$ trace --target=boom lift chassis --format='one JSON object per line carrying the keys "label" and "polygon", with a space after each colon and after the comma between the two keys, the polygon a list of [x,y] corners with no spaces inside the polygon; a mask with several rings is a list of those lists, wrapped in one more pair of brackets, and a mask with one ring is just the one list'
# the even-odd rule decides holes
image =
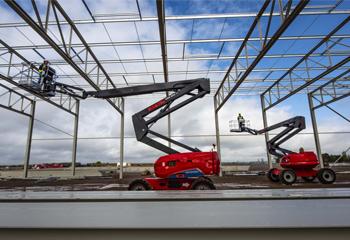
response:
{"label": "boom lift chassis", "polygon": [[280,181],[285,184],[290,185],[296,182],[298,176],[307,182],[312,182],[317,177],[320,182],[324,184],[328,184],[333,183],[336,179],[336,173],[331,169],[327,168],[323,168],[319,170],[315,169],[319,164],[317,157],[314,152],[306,152],[302,150],[298,153],[289,150],[279,146],[297,134],[305,128],[305,118],[302,116],[297,116],[281,122],[260,130],[257,130],[241,125],[238,130],[231,130],[231,132],[247,132],[253,135],[259,135],[280,128],[285,128],[282,131],[268,141],[267,142],[267,148],[269,153],[279,159],[279,163],[282,169],[277,168],[273,168],[268,171],[267,175],[270,180],[274,182],[278,182]]}

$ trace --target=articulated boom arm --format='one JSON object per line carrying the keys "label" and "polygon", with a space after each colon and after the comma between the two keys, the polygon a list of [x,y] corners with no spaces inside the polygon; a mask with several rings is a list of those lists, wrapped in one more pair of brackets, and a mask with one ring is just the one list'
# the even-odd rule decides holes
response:
{"label": "articulated boom arm", "polygon": [[[143,85],[123,88],[86,92],[84,94],[84,98],[88,97],[103,98],[122,97],[168,91],[172,91],[175,92],[165,98],[135,114],[132,117],[135,132],[137,140],[168,154],[178,153],[178,151],[152,139],[147,135],[150,134],[193,152],[200,152],[200,150],[186,145],[151,130],[149,129],[155,122],[197,99],[202,97],[210,92],[210,86],[209,79],[201,78],[199,79],[189,80],[164,83],[160,83],[148,85]],[[144,119],[149,115],[158,110],[160,111],[148,120]],[[180,102],[173,103],[177,100],[186,96],[188,97]]]}
{"label": "articulated boom arm", "polygon": [[280,157],[281,157],[289,153],[294,153],[291,151],[280,147],[280,145],[288,140],[297,134],[304,129],[305,129],[305,118],[302,116],[297,116],[290,119],[281,122],[260,130],[257,130],[246,127],[242,127],[242,129],[240,130],[250,133],[254,135],[262,134],[281,127],[285,127],[285,129],[267,142],[267,145],[269,153],[275,156]]}

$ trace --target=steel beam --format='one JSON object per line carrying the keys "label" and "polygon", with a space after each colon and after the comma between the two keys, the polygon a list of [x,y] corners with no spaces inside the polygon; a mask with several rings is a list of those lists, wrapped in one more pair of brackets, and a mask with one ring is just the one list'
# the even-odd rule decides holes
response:
{"label": "steel beam", "polygon": [[28,130],[26,146],[25,154],[24,159],[24,178],[27,178],[28,176],[28,172],[30,160],[31,147],[32,141],[32,136],[34,124],[35,114],[35,107],[36,103],[34,100],[33,103],[31,106],[31,116],[29,117]]}
{"label": "steel beam", "polygon": [[[0,74],[0,78],[6,81],[20,89],[24,90],[56,107],[69,113],[74,115],[73,108],[76,100],[70,96],[63,96],[60,93],[60,99],[59,103],[54,102],[49,97],[45,97],[29,88],[19,84],[16,80],[22,80],[24,77],[28,80],[32,80],[34,76],[33,77],[34,72],[38,72],[38,68],[31,62],[24,57],[0,39],[0,44],[8,50],[8,54],[10,54],[10,60],[12,55],[14,55],[24,62],[21,63],[22,69],[10,76],[11,69],[16,68],[15,64],[11,60],[8,66],[8,76]],[[25,64],[29,69],[24,69]]]}
{"label": "steel beam", "polygon": [[[196,55],[180,57],[173,57],[167,58],[167,62],[190,61],[206,61],[210,60],[223,61],[235,59],[235,56],[225,56],[214,54],[207,55]],[[134,58],[132,59],[105,59],[100,61],[101,64],[130,63],[158,62],[162,62],[164,60],[161,58]],[[304,57],[306,53],[295,53],[293,54],[272,54],[266,55],[263,57],[267,59],[286,58],[297,58]],[[319,58],[323,57],[344,56],[348,56],[350,53],[350,51],[342,51],[340,52],[318,53],[311,54],[310,57],[319,57]],[[66,61],[55,59],[49,61],[54,65],[70,65]],[[248,56],[239,56],[238,59],[255,59],[258,55],[250,55]],[[85,61],[86,65],[91,65],[95,64],[94,61],[87,60],[89,61]],[[2,63],[4,64],[0,64],[0,68],[7,68],[10,64]],[[22,63],[12,63],[11,62],[11,66],[20,67]],[[91,76],[96,78],[96,74],[89,74]],[[120,73],[126,75],[129,73]],[[228,72],[223,70],[222,70],[222,72]]]}
{"label": "steel beam", "polygon": [[[311,97],[317,101],[313,108],[316,109],[325,106],[342,99],[350,96],[350,82],[348,81],[343,81],[343,79],[339,78],[333,78],[333,79],[318,87],[312,91],[310,93]],[[349,75],[348,78],[350,77]]]}
{"label": "steel beam", "polygon": [[9,110],[26,116],[31,117],[31,109],[34,102],[33,100],[18,92],[0,83],[0,100],[4,103],[0,103],[0,107]]}
{"label": "steel beam", "polygon": [[[149,16],[151,17],[144,16],[140,19],[139,15],[135,13],[135,17],[121,17],[120,14],[109,14],[109,18],[101,16],[98,18],[95,14],[95,21],[90,18],[88,19],[76,19],[72,21],[76,25],[82,24],[101,23],[106,23],[129,22],[137,22],[144,21],[142,22],[158,21],[158,17]],[[166,16],[165,21],[192,20],[217,19],[233,18],[252,18],[256,17],[256,12],[250,12],[248,13],[222,13],[214,14],[186,15]],[[334,10],[330,11],[329,9],[309,11],[303,11],[299,14],[304,16],[321,15],[345,15],[350,14],[350,10],[347,9],[343,10]],[[22,22],[13,22],[11,23],[1,23],[0,28],[25,27],[28,25]],[[280,16],[280,11],[275,11],[272,15],[273,17]],[[57,24],[54,21],[48,21],[47,24],[48,26]],[[264,13],[261,17],[270,17],[270,13]],[[65,21],[62,21],[62,25],[65,25],[69,24]]]}
{"label": "steel beam", "polygon": [[324,163],[322,155],[321,147],[320,143],[318,130],[317,123],[314,106],[313,107],[313,102],[311,94],[308,94],[308,99],[310,114],[312,123],[314,140],[315,140],[315,145],[318,158],[320,165],[321,168],[324,168]]}
{"label": "steel beam", "polygon": [[75,108],[74,124],[73,137],[72,157],[72,167],[71,165],[72,172],[72,176],[75,176],[76,170],[77,149],[78,131],[79,120],[80,106],[80,102],[81,101],[77,100]]}
{"label": "steel beam", "polygon": [[[143,41],[123,41],[101,42],[89,42],[89,46],[92,48],[103,47],[113,47],[111,46],[119,47],[123,46],[154,45],[158,45],[162,43],[157,40],[145,40]],[[175,40],[171,40],[167,39],[166,44],[169,45],[180,45],[194,43],[219,43],[240,42],[244,41],[244,38],[226,38],[214,39],[204,38],[202,39],[191,39]],[[279,41],[286,40],[284,41],[305,40],[319,40],[324,38],[324,35],[306,35],[302,36],[280,36]],[[12,45],[13,50],[30,50],[34,48],[38,50],[43,49],[51,49],[52,47],[48,44],[38,44],[34,46],[32,45]],[[339,34],[331,37],[331,39],[346,38],[350,38],[350,35],[346,34]],[[81,43],[71,43],[71,48],[82,48],[85,46]],[[261,41],[261,37],[253,37],[248,40],[251,42],[257,42]],[[57,45],[62,48],[63,47],[62,43]],[[267,40],[271,40],[271,37],[267,37]],[[0,50],[4,50],[4,48],[0,47]]]}
{"label": "steel beam", "polygon": [[[271,156],[271,155],[268,150],[268,146],[267,144],[269,140],[269,134],[267,130],[264,134],[265,138],[266,150],[268,163],[269,169],[272,169],[273,167]],[[263,124],[264,129],[266,129],[268,127],[267,120],[267,116],[265,108],[265,104],[262,95],[261,97],[261,108],[262,112]]]}
{"label": "steel beam", "polygon": [[[169,75],[183,75],[187,73],[188,74],[198,74],[217,73],[224,73],[227,71],[218,69],[216,70],[197,70],[181,71],[177,70],[171,71],[168,72]],[[110,73],[110,77],[115,77],[120,76],[118,77],[127,76],[148,76],[152,77],[152,75],[157,76],[163,75],[163,72],[158,71],[156,72],[140,72],[126,73],[114,72]],[[289,68],[283,67],[279,68],[257,68],[252,71],[253,72],[259,73],[263,73],[287,71],[289,70]],[[62,74],[60,78],[80,78],[80,76],[78,75],[66,75]],[[316,71],[328,69],[324,66],[319,66],[321,67],[309,67],[308,69],[311,70],[318,70]],[[296,68],[295,71],[306,71],[307,69],[307,68],[301,67],[300,68]],[[244,72],[246,68],[240,68],[236,70],[239,74]],[[348,66],[340,66],[337,70],[348,69]],[[302,78],[294,76],[294,78],[298,80],[300,79],[302,80],[308,78]],[[271,81],[268,79],[266,79],[266,81]]]}
{"label": "steel beam", "polygon": [[[56,27],[58,27],[60,33],[61,39],[63,45],[63,49],[47,34],[46,30],[34,21],[31,17],[16,1],[6,0],[6,3],[35,31],[71,66],[77,72],[96,90],[100,90],[102,85],[106,88],[110,87],[115,88],[115,86],[105,70],[99,62],[95,55],[90,48],[73,22],[66,13],[56,0],[51,0],[51,4],[56,20]],[[70,48],[68,49],[61,26],[61,22],[59,19],[58,12],[69,24],[70,28],[74,33],[75,35],[85,47],[85,59],[86,61],[89,57],[95,61],[96,67],[92,68],[98,72],[98,77],[94,80],[89,76],[89,72],[93,70],[87,70],[86,63],[84,69],[74,62],[73,58],[70,53],[70,50],[75,50]],[[108,99],[107,101],[119,112],[121,113],[120,108],[116,104],[119,100]],[[100,79],[101,76],[104,79]]]}
{"label": "steel beam", "polygon": [[[216,145],[217,153],[219,157],[219,159],[221,159],[221,148],[220,133],[219,118],[218,116],[219,112],[215,111],[216,107],[217,107],[217,103],[215,97],[214,100],[214,109],[215,125],[216,141]],[[222,171],[221,162],[220,160],[220,170],[219,176],[221,176],[223,175]]]}
{"label": "steel beam", "polygon": [[[301,86],[297,88],[293,87],[289,79],[293,74],[296,70],[299,65],[305,64],[306,68],[306,72],[309,74],[311,69],[308,66],[308,60],[311,60],[309,56],[318,49],[324,47],[322,46],[327,46],[327,43],[331,36],[337,33],[337,32],[348,24],[350,20],[350,16],[345,19],[337,26],[326,36],[292,67],[284,74],[263,93],[264,98],[268,93],[270,97],[275,89],[278,91],[282,82],[286,82],[290,90],[288,94],[281,96],[277,93],[277,99],[271,99],[266,108],[266,110],[278,104],[301,90],[309,86],[315,82],[325,77],[329,74],[336,70],[338,70],[350,61],[350,57],[349,56],[336,64],[334,64],[334,61],[329,60],[329,66],[324,66],[327,67],[325,71],[317,76],[311,79],[310,78]],[[328,46],[325,52],[329,50]],[[334,43],[331,47],[335,47]],[[282,87],[286,88],[285,86]],[[339,42],[336,43],[339,44]]]}
{"label": "steel beam", "polygon": [[[0,79],[4,80],[15,86],[20,89],[24,90],[37,97],[49,103],[54,106],[59,108],[69,113],[74,115],[74,113],[72,110],[75,104],[70,101],[66,101],[60,102],[60,104],[57,103],[48,98],[44,97],[36,92],[28,88],[18,84],[18,83],[7,77],[1,74],[0,75]],[[65,103],[69,105],[69,107],[65,107]]]}
{"label": "steel beam", "polygon": [[120,156],[119,165],[120,163],[119,172],[119,179],[123,179],[124,160],[124,145],[125,137],[124,139],[125,129],[124,123],[125,117],[124,111],[125,105],[125,98],[124,98],[121,103],[121,109],[123,113],[123,114],[120,115],[121,120],[120,121]]}
{"label": "steel beam", "polygon": [[[267,110],[271,108],[285,100],[291,96],[295,94],[319,80],[336,70],[338,70],[338,68],[344,65],[350,61],[350,56],[341,61],[335,65],[329,68],[325,71],[312,79],[306,82],[302,85],[294,89],[295,90],[288,91],[288,94],[284,95],[283,97],[279,97],[277,101],[274,102],[269,104],[269,106],[265,108]],[[346,70],[348,71],[345,71],[336,77],[338,78],[342,77],[350,72],[350,70]],[[265,92],[261,95],[265,95],[266,91]]]}
{"label": "steel beam", "polygon": [[[298,3],[291,13],[287,16],[271,38],[265,45],[263,45],[257,56],[249,66],[247,65],[246,71],[242,74],[238,74],[236,70],[236,75],[231,81],[231,70],[237,67],[238,62],[238,58],[247,47],[248,42],[251,35],[255,29],[262,15],[266,10],[270,4],[270,1],[267,0],[259,12],[249,30],[243,42],[236,55],[236,57],[233,61],[219,87],[215,95],[218,105],[216,111],[218,111],[239,87],[269,50],[283,33],[289,26],[308,3],[310,1],[299,1]],[[226,95],[224,92],[224,88],[228,87],[229,91]],[[235,84],[231,89],[230,85],[230,81]],[[245,56],[249,55],[246,52]]]}

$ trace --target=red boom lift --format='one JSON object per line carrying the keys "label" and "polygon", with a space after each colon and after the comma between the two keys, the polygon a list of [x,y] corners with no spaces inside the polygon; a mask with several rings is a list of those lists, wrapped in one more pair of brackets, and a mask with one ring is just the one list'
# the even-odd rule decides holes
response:
{"label": "red boom lift", "polygon": [[[218,175],[220,171],[220,161],[217,152],[213,151],[207,152],[202,152],[198,149],[186,145],[151,130],[151,126],[160,119],[211,92],[210,87],[209,79],[203,78],[181,81],[143,85],[121,88],[96,91],[86,91],[80,88],[57,82],[54,69],[48,68],[51,70],[44,74],[44,80],[42,84],[31,82],[31,84],[21,84],[46,96],[52,97],[58,92],[82,99],[89,97],[101,98],[105,99],[119,97],[123,97],[160,92],[174,92],[165,98],[133,115],[132,119],[137,140],[168,154],[159,158],[154,164],[155,178],[150,178],[138,179],[132,182],[129,186],[129,190],[186,190],[191,189],[196,190],[215,189],[213,182],[208,176],[214,175]],[[180,153],[176,150],[161,143],[149,137],[149,134],[185,149],[190,152]],[[150,115],[157,112],[157,114]]]}
{"label": "red boom lift", "polygon": [[[115,89],[87,92],[83,92],[82,98],[90,97],[101,98],[105,99],[115,97],[122,97],[159,92],[171,91],[174,92],[165,98],[133,115],[132,119],[137,140],[168,154],[159,158],[154,165],[155,178],[150,178],[138,179],[132,182],[129,186],[129,190],[185,190],[192,189],[194,190],[215,189],[214,184],[208,176],[214,175],[218,175],[220,170],[220,161],[217,152],[213,151],[207,152],[201,152],[199,149],[188,146],[151,130],[151,126],[160,119],[188,104],[202,97],[210,92],[210,88],[209,79],[200,78],[200,79],[143,85]],[[147,136],[152,135],[156,137],[170,142],[173,144],[185,149],[190,152],[180,153],[176,150],[161,143]]]}
{"label": "red boom lift", "polygon": [[304,129],[305,129],[305,118],[301,116],[297,116],[292,118],[260,130],[256,130],[245,126],[245,124],[241,124],[238,129],[231,129],[231,132],[247,132],[254,135],[262,134],[278,128],[284,127],[284,130],[282,131],[267,142],[267,146],[269,153],[275,156],[279,159],[280,167],[283,169],[273,168],[268,171],[267,175],[270,180],[274,182],[278,182],[280,181],[285,184],[290,185],[296,182],[298,176],[307,182],[312,182],[317,177],[320,182],[324,184],[328,184],[333,183],[336,179],[336,173],[331,169],[327,168],[315,169],[319,164],[317,157],[314,152],[304,152],[304,151],[297,153],[280,147],[280,145]]}

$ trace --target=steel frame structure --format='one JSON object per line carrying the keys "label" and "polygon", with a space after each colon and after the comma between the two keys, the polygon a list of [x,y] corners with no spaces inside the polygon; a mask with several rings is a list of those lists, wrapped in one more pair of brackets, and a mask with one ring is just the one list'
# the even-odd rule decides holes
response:
{"label": "steel frame structure", "polygon": [[[142,77],[154,82],[168,82],[180,76],[203,77],[216,76],[211,79],[211,87],[213,92],[217,147],[220,155],[219,111],[232,96],[245,95],[260,95],[264,127],[268,127],[267,111],[295,94],[308,94],[314,130],[317,151],[320,158],[320,150],[314,110],[321,107],[348,96],[349,41],[350,35],[342,30],[348,26],[350,10],[342,7],[344,0],[338,0],[326,5],[318,5],[307,0],[270,0],[262,1],[261,8],[256,12],[191,14],[185,15],[166,15],[167,0],[157,0],[154,4],[154,15],[146,16],[139,1],[135,0],[135,11],[131,14],[109,13],[97,13],[88,1],[81,0],[81,5],[91,18],[79,18],[69,15],[62,5],[56,0],[49,0],[45,9],[33,0],[28,2],[32,12],[21,2],[6,0],[7,5],[18,15],[21,21],[0,23],[0,30],[13,28],[26,37],[23,30],[30,30],[38,33],[45,43],[32,44],[7,44],[0,39],[0,58],[8,60],[0,63],[0,71],[4,69],[7,74],[1,74],[0,78],[11,84],[5,86],[32,100],[39,98],[75,116],[74,137],[78,132],[79,110],[79,100],[62,96],[49,99],[41,96],[17,84],[21,76],[28,76],[30,72],[38,70],[36,64],[25,58],[21,53],[32,50],[43,58],[42,52],[52,50],[60,57],[51,60],[53,65],[59,67],[70,67],[75,71],[68,73],[61,72],[60,78],[68,81],[83,80],[84,84],[80,82],[76,86],[97,90],[144,84],[143,80],[132,80]],[[242,36],[193,37],[193,33],[196,23],[208,20],[223,21],[221,33],[227,29],[226,20],[252,19],[251,25]],[[289,27],[301,17],[315,17],[316,24],[319,16],[329,19],[348,16],[326,35],[321,33],[294,35],[287,34]],[[125,23],[134,24],[137,34],[137,40],[117,41],[113,40],[106,26],[110,24],[122,24]],[[121,117],[120,148],[120,166],[119,177],[123,178],[124,140],[124,98],[108,100],[109,104],[117,110]],[[167,34],[167,23],[188,22],[192,28],[191,34],[182,39],[168,39]],[[94,26],[99,24],[104,27],[109,38],[104,41],[87,41],[81,28],[85,26]],[[315,44],[310,50],[297,52],[270,51],[279,43],[291,43],[291,42]],[[152,23],[158,25],[159,39],[142,39],[137,31],[137,24],[147,24]],[[215,53],[191,54],[188,50],[193,44],[214,44],[218,47]],[[132,58],[119,56],[118,49],[124,47],[139,47],[143,57]],[[284,59],[297,60],[295,65],[283,64],[277,67],[261,64],[266,61]],[[96,53],[100,48],[109,48],[116,52],[117,57],[100,58]],[[149,57],[144,55],[143,49],[149,46],[159,47],[161,53],[156,57]],[[145,64],[145,70],[126,71],[124,64]],[[207,64],[204,69],[189,69],[188,64],[199,62]],[[229,44],[239,44],[236,53],[224,54]],[[147,64],[157,63],[163,66],[158,70],[147,70]],[[175,56],[169,52],[169,47],[178,47],[183,53]],[[185,70],[175,68],[170,65],[178,63],[188,63]],[[123,65],[123,70],[107,70],[107,65]],[[76,159],[77,138],[74,138],[72,159]],[[171,137],[171,120],[169,115],[168,122],[168,137]],[[27,65],[28,72],[22,72],[23,62]],[[225,63],[227,67],[216,67]],[[272,162],[268,154],[270,167]],[[269,137],[266,132],[266,142]],[[217,66],[211,67],[214,62]]]}

